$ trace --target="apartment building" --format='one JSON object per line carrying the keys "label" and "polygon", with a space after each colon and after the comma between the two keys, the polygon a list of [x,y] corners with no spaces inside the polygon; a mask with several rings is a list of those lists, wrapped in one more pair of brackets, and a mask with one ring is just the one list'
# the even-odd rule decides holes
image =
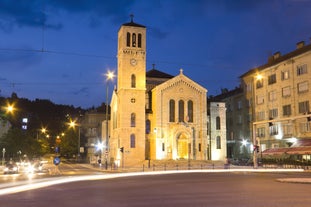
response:
{"label": "apartment building", "polygon": [[246,101],[249,105],[248,111],[251,121],[250,129],[254,145],[259,146],[259,153],[270,154],[284,153],[286,148],[290,148],[297,150],[292,154],[305,154],[308,152],[301,152],[301,146],[309,145],[311,137],[311,115],[310,111],[311,93],[311,44],[306,45],[305,42],[298,42],[295,50],[284,55],[279,52],[277,52],[269,58],[267,63],[261,66],[252,69],[240,76],[241,83]]}

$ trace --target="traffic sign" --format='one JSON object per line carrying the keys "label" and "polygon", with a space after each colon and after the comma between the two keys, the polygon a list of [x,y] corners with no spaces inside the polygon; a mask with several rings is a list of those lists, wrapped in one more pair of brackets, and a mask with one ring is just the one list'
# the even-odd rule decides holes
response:
{"label": "traffic sign", "polygon": [[53,163],[55,164],[53,165],[59,165],[60,163],[60,158],[58,157],[54,157]]}

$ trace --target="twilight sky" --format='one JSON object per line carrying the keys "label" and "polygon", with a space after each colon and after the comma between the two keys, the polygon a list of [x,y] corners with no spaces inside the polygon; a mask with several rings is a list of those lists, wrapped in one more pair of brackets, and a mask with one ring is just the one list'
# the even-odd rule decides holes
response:
{"label": "twilight sky", "polygon": [[[48,99],[57,104],[67,104],[86,108],[99,105],[106,100],[106,84],[104,74],[109,70],[117,71],[117,33],[121,25],[130,21],[130,14],[134,14],[134,22],[147,26],[147,70],[151,69],[153,63],[158,70],[174,75],[179,74],[180,67],[184,69],[184,74],[208,89],[208,95],[218,95],[221,88],[232,89],[239,85],[238,77],[248,70],[266,63],[269,56],[278,51],[285,54],[295,49],[297,42],[304,41],[310,45],[311,29],[311,0],[305,0],[124,0],[0,0],[0,96],[10,96],[13,91],[20,97],[31,99]],[[110,91],[116,83],[116,79],[113,83],[109,83]]]}

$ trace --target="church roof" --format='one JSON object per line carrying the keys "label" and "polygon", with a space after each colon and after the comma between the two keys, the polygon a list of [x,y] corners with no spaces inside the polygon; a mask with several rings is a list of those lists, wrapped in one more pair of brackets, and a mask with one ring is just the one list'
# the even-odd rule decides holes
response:
{"label": "church roof", "polygon": [[167,78],[169,79],[175,77],[171,75],[160,71],[155,69],[153,69],[149,70],[146,74],[146,77],[153,78]]}

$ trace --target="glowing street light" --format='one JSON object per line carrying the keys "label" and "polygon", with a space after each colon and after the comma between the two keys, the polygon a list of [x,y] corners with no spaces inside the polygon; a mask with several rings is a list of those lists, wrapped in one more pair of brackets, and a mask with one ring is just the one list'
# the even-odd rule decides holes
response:
{"label": "glowing street light", "polygon": [[80,135],[81,137],[80,132],[80,127],[81,125],[77,123],[75,122],[77,121],[72,121],[72,119],[69,123],[69,127],[71,128],[75,128],[77,125],[78,129],[78,155],[77,159],[81,158],[80,157],[80,137],[81,139]]}
{"label": "glowing street light", "polygon": [[[106,150],[108,153],[109,147],[108,126],[108,87],[109,85],[108,84],[110,79],[112,81],[115,76],[114,72],[112,71],[108,71],[106,75],[105,74],[106,78],[106,108],[105,112],[106,120],[106,137],[105,142],[106,146]],[[105,167],[107,170],[108,165],[107,158],[105,161]]]}

